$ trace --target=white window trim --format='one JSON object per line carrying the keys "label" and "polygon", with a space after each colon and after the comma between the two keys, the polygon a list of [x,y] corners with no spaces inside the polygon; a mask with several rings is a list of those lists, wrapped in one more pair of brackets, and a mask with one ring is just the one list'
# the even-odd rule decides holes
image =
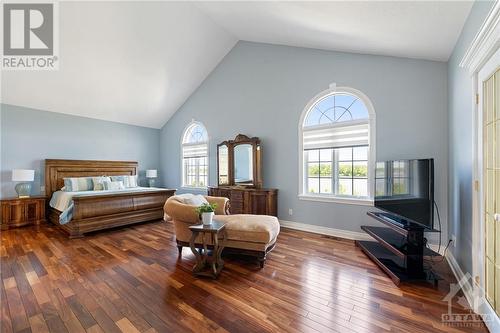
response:
{"label": "white window trim", "polygon": [[[337,87],[333,83],[329,89],[322,91],[311,99],[302,112],[299,120],[298,129],[298,136],[299,178],[299,183],[298,196],[299,200],[303,200],[340,203],[373,206],[374,185],[376,154],[376,116],[374,107],[369,98],[359,90],[348,87]],[[306,178],[304,174],[303,134],[304,132],[303,125],[305,118],[313,106],[321,99],[333,94],[345,93],[353,95],[359,98],[365,105],[369,114],[368,125],[369,123],[369,139],[368,162],[368,198],[347,197],[332,195],[326,195],[305,193],[306,183]]]}
{"label": "white window trim", "polygon": [[[210,163],[209,159],[210,153],[210,144],[209,146],[210,139],[208,130],[206,126],[201,122],[193,119],[185,127],[182,133],[180,143],[180,166],[181,180],[181,184],[180,188],[184,190],[194,190],[198,191],[202,190],[203,191],[207,190],[209,182],[210,174]],[[184,146],[188,146],[191,144],[183,144],[185,136],[190,127],[196,124],[204,127],[207,133],[207,141],[203,142],[207,145],[207,186],[203,187],[190,186],[184,184],[185,176],[184,163]]]}

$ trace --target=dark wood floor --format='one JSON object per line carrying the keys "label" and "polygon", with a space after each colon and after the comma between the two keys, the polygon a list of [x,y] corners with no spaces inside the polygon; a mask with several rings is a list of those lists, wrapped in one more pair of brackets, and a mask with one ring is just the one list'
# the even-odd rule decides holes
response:
{"label": "dark wood floor", "polygon": [[486,332],[484,328],[466,328],[446,327],[441,324],[441,314],[447,312],[447,304],[441,301],[448,290],[448,283],[441,282],[437,289],[427,284],[397,287],[350,241],[340,240],[302,232],[282,230],[275,250],[271,253],[264,269],[260,270],[255,262],[232,258],[226,260],[226,267],[217,281],[193,278],[190,271],[195,259],[188,248],[184,249],[182,259],[178,259],[172,226],[162,221],[99,233],[81,239],[69,240],[55,228],[49,226],[20,228],[1,232],[1,332],[141,332],[415,332]]}

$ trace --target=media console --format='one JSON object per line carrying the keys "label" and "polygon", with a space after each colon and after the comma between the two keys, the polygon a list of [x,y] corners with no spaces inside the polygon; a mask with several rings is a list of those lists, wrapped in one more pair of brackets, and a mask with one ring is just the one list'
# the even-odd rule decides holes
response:
{"label": "media console", "polygon": [[431,274],[434,283],[437,283],[437,276],[424,270],[424,256],[438,256],[440,255],[436,252],[426,248],[424,238],[424,231],[430,231],[419,225],[415,224],[410,224],[404,225],[396,223],[390,219],[389,214],[374,212],[368,212],[367,215],[384,224],[386,227],[365,226],[360,227],[377,241],[356,241],[356,245],[389,276],[397,286],[403,281],[416,280],[428,280]]}

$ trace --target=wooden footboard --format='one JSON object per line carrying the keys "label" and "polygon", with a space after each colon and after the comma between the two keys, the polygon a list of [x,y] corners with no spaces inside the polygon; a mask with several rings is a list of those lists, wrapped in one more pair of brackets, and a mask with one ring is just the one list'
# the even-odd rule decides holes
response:
{"label": "wooden footboard", "polygon": [[161,219],[163,216],[163,207],[166,200],[175,193],[175,190],[159,189],[153,192],[131,193],[125,193],[102,195],[79,197],[74,197],[73,219],[68,223],[61,225],[59,221],[60,212],[52,208],[49,209],[49,220],[60,227],[69,234],[70,238],[82,237],[84,233],[127,225],[135,223]]}

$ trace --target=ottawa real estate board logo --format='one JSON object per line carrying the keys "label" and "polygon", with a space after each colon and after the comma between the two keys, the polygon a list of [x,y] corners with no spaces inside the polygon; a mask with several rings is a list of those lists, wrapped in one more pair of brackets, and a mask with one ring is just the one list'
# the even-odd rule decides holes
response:
{"label": "ottawa real estate board logo", "polygon": [[19,2],[3,2],[2,7],[3,31],[2,53],[1,66],[2,70],[58,70],[58,54],[59,50],[58,45],[58,6],[57,2],[44,1],[45,2]]}

